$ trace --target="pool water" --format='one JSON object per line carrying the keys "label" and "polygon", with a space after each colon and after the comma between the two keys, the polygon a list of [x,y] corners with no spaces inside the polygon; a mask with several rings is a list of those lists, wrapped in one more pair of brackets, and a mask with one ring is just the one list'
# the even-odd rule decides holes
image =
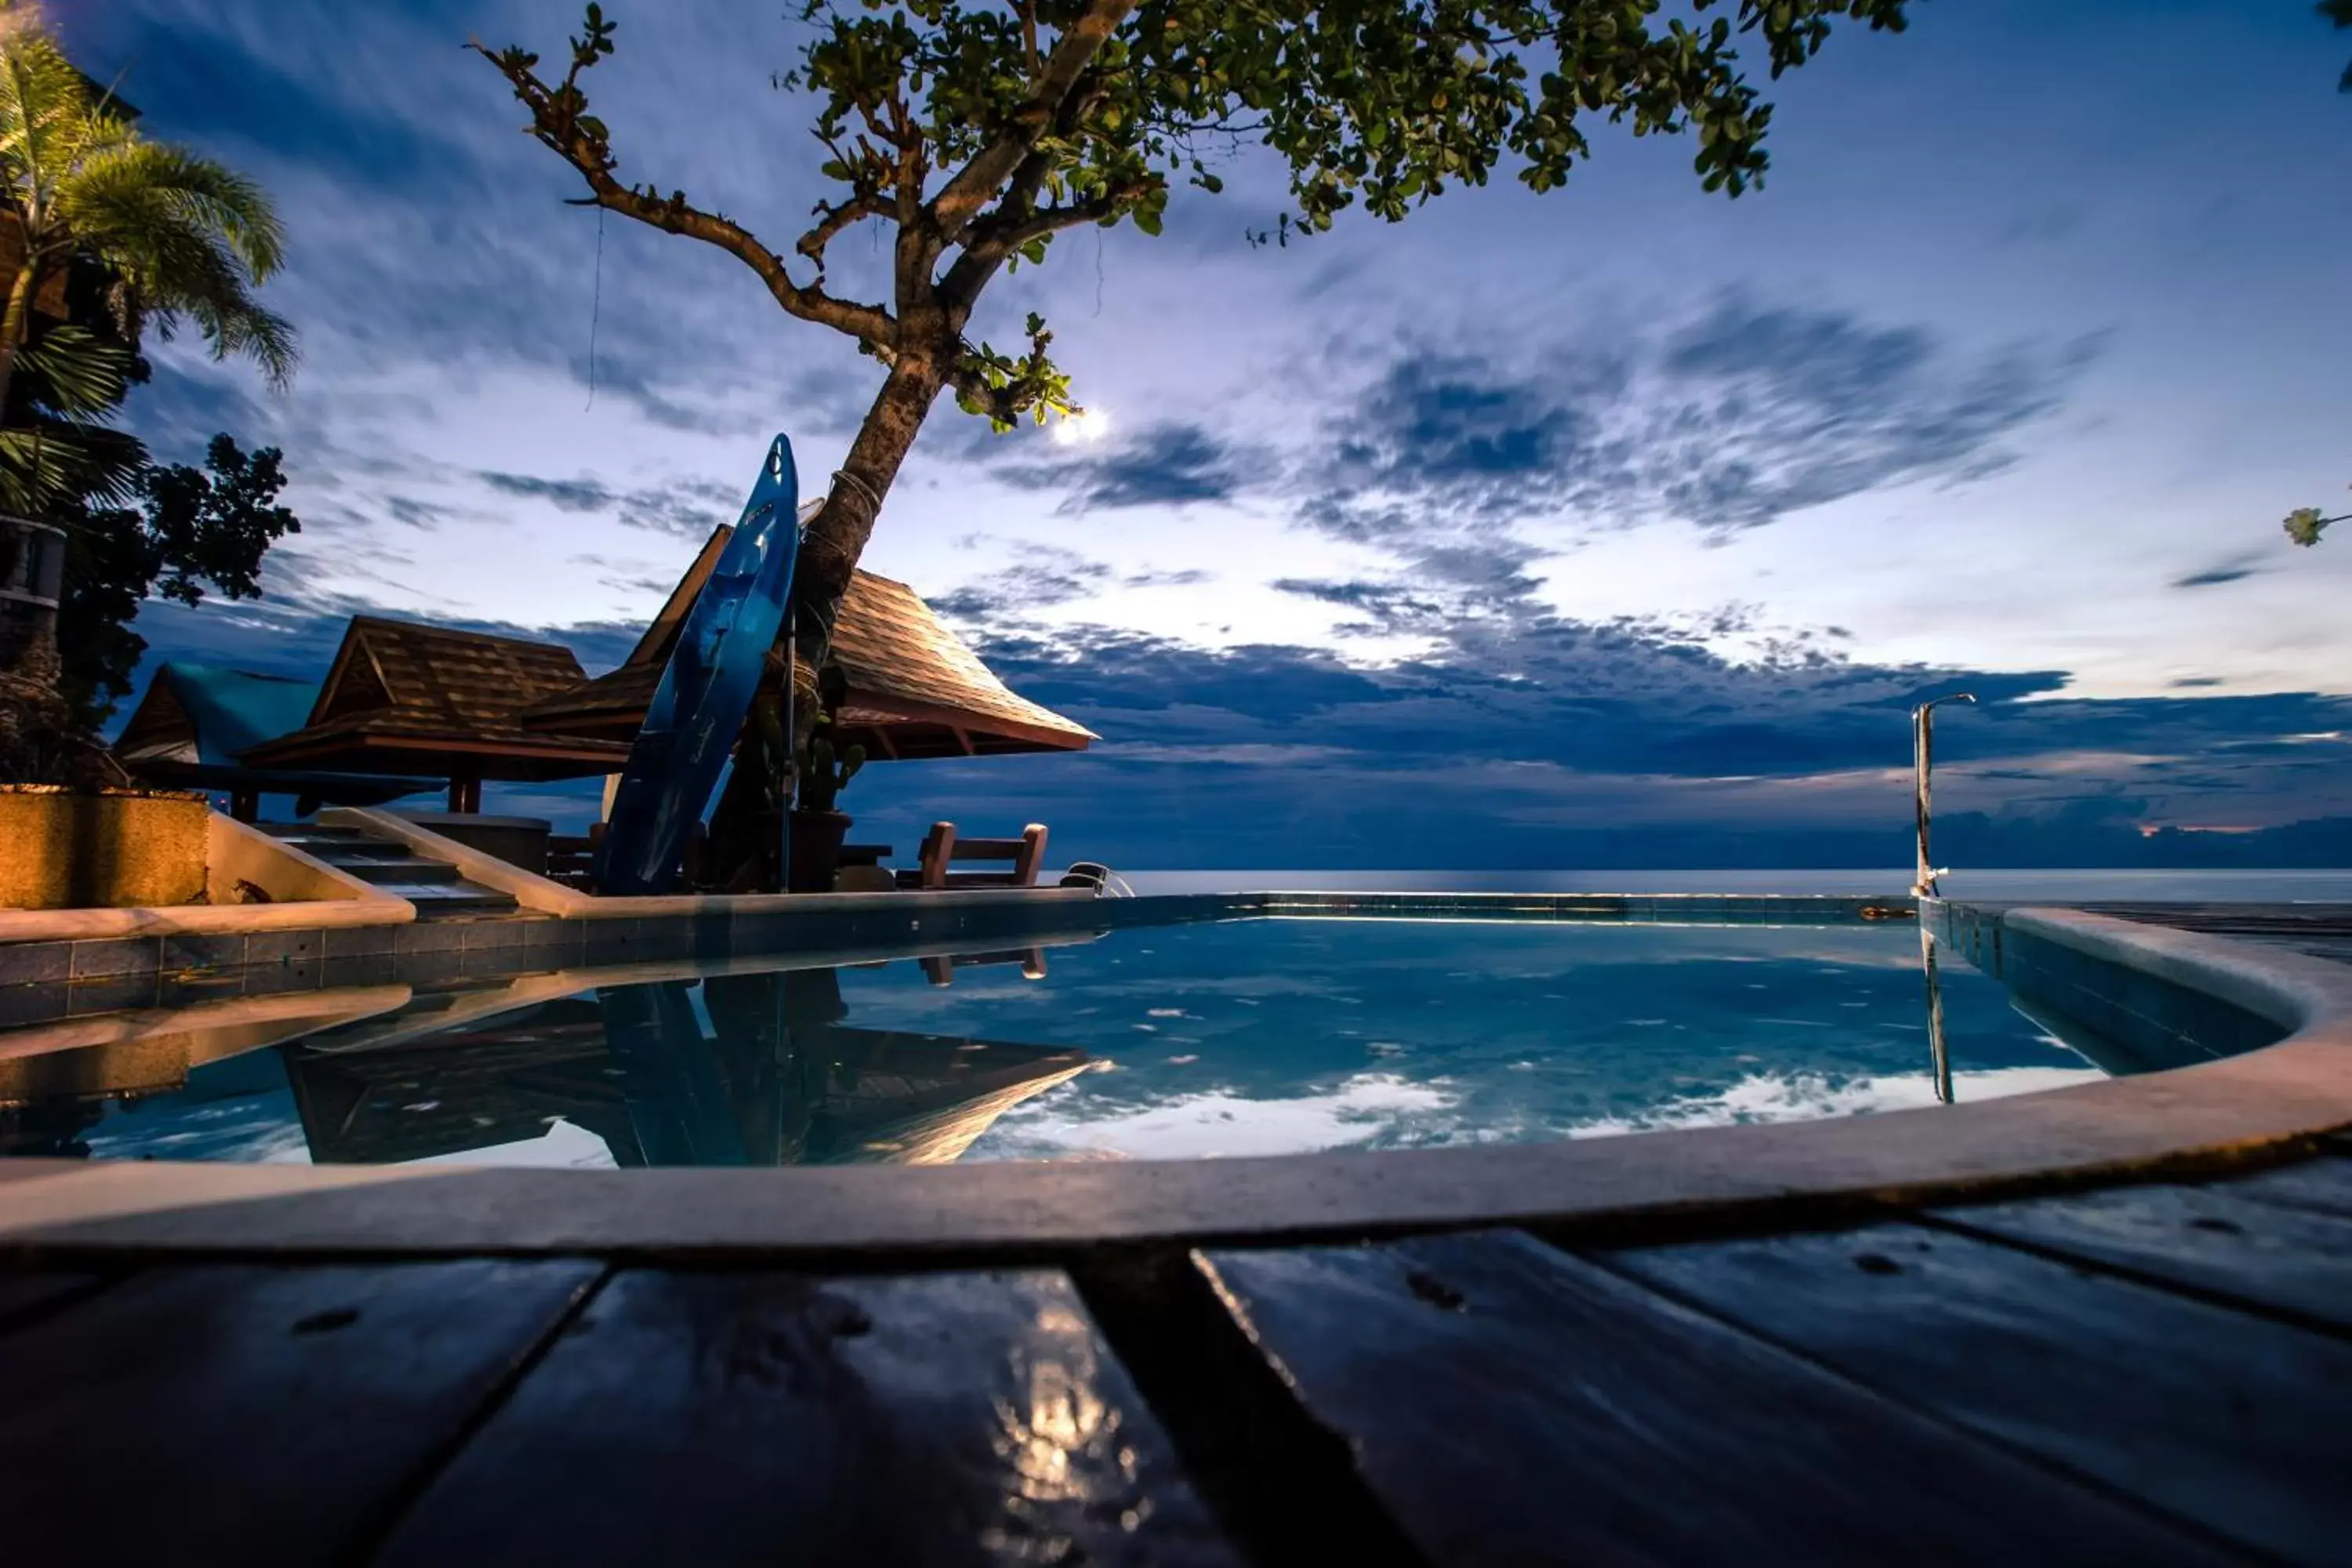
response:
{"label": "pool water", "polygon": [[[1209,1157],[1565,1139],[1735,1122],[1833,1117],[1935,1102],[1917,929],[1906,924],[1702,927],[1399,920],[1264,919],[1126,930],[1075,944],[850,967],[739,972],[549,996],[501,991],[423,994],[406,1009],[198,1066],[167,1092],[39,1103],[8,1111],[11,1152],[139,1158],[374,1163],[435,1160],[581,1166]],[[2094,1079],[2102,1071],[2012,1007],[2003,987],[1960,963],[1939,965],[1955,1098],[1967,1100]]]}

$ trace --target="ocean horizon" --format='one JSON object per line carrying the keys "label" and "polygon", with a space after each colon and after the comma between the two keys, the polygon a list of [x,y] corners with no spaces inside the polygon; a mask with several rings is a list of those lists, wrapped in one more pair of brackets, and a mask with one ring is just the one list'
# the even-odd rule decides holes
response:
{"label": "ocean horizon", "polygon": [[[1625,870],[1336,870],[1330,869],[1118,870],[1138,894],[1251,891],[1521,892],[1830,895],[1908,897],[1912,870],[1772,868]],[[1941,877],[1942,891],[1949,898],[1999,900],[2047,900],[2073,902],[2163,900],[2231,902],[2352,902],[2352,869],[2299,870],[2088,868],[1956,868]]]}

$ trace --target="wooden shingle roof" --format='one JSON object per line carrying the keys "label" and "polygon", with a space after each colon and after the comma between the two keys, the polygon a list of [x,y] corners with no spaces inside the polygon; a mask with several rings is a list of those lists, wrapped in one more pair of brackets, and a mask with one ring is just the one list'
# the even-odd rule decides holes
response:
{"label": "wooden shingle roof", "polygon": [[303,728],[244,752],[240,760],[252,765],[476,773],[488,778],[546,779],[618,771],[627,749],[613,742],[524,729],[514,721],[516,710],[536,700],[582,684],[584,674],[572,650],[560,645],[369,616],[354,616]]}
{"label": "wooden shingle roof", "polygon": [[[828,660],[845,678],[846,694],[834,715],[844,743],[863,744],[873,760],[1084,749],[1097,736],[1080,725],[1012,691],[906,584],[856,571],[840,610]],[[680,626],[732,531],[722,526],[703,548],[624,665],[607,675],[527,706],[516,717],[525,726],[585,735],[634,737],[654,694]]]}
{"label": "wooden shingle roof", "polygon": [[183,661],[161,664],[112,748],[117,758],[137,781],[163,786],[260,790],[315,796],[323,804],[374,805],[430,787],[434,780],[331,771],[291,771],[254,768],[240,761],[243,753],[304,726],[321,691],[320,682]]}
{"label": "wooden shingle roof", "polygon": [[906,584],[858,572],[836,621],[831,656],[846,678],[846,692],[834,717],[843,731],[867,731],[868,754],[900,756],[1083,749],[1097,737],[1082,726],[1012,691]]}

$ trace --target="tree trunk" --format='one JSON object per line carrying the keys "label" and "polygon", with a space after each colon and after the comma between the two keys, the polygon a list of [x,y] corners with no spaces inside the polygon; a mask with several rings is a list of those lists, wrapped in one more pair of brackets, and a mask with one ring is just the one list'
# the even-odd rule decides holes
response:
{"label": "tree trunk", "polygon": [[37,266],[29,257],[19,268],[11,285],[4,316],[0,316],[0,417],[5,417],[16,362],[26,337],[30,310],[37,280]]}
{"label": "tree trunk", "polygon": [[[810,521],[795,572],[793,733],[782,740],[787,760],[804,752],[823,706],[816,672],[822,668],[843,599],[887,491],[944,382],[933,361],[902,353],[877,395],[824,504]],[[761,879],[758,868],[770,858],[769,812],[791,809],[790,780],[759,775],[769,768],[769,748],[755,737],[761,715],[756,704],[736,747],[737,769],[712,817],[708,853],[719,886],[741,891]],[[745,762],[761,758],[756,773]]]}
{"label": "tree trunk", "polygon": [[796,572],[794,599],[796,609],[794,754],[805,745],[819,709],[814,675],[824,663],[842,601],[875,524],[880,506],[945,381],[937,360],[902,353],[873,403],[825,502],[809,524]]}

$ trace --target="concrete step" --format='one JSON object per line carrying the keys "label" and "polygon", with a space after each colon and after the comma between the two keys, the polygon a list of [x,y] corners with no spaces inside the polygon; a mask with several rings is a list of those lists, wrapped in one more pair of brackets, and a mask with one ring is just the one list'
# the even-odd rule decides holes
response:
{"label": "concrete step", "polygon": [[448,883],[421,884],[392,889],[415,905],[420,920],[463,916],[508,913],[519,909],[512,897],[469,882],[457,881]]}
{"label": "concrete step", "polygon": [[461,879],[456,868],[441,861],[404,857],[396,858],[357,856],[331,858],[328,862],[351,875],[376,885],[406,884],[448,884]]}
{"label": "concrete step", "polygon": [[357,829],[296,823],[257,825],[289,846],[383,890],[406,899],[416,906],[420,919],[463,918],[511,913],[519,907],[510,896],[464,879],[457,868],[445,862],[418,857],[399,842],[374,837]]}

